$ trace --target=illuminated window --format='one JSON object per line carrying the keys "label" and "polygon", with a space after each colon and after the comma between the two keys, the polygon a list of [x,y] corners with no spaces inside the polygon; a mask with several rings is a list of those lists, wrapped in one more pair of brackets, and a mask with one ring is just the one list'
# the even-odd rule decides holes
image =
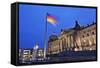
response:
{"label": "illuminated window", "polygon": [[41,56],[40,52],[38,55],[39,56]]}

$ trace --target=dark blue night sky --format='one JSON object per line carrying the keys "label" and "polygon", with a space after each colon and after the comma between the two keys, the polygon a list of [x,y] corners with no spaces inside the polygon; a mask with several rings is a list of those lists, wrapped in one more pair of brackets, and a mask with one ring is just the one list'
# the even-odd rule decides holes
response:
{"label": "dark blue night sky", "polygon": [[59,35],[61,30],[61,29],[65,29],[66,27],[66,29],[74,27],[76,19],[78,22],[79,20],[79,24],[81,25],[85,25],[93,23],[91,22],[96,22],[96,9],[92,8],[85,8],[65,7],[44,6],[34,5],[26,5],[20,4],[19,7],[19,48],[31,48],[37,43],[38,43],[40,48],[43,48],[44,46],[44,37],[45,29],[46,17],[47,13],[49,13],[55,17],[57,21],[57,25],[55,26],[51,25],[53,24],[48,23],[47,26],[47,40],[48,38],[48,37],[54,33],[57,35]]}

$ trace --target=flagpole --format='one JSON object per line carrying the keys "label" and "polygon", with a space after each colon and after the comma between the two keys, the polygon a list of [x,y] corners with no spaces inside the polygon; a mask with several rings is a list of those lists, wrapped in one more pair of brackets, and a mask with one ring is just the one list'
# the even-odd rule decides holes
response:
{"label": "flagpole", "polygon": [[45,28],[44,39],[44,60],[46,57],[46,44],[47,32],[47,13],[46,15],[46,19]]}

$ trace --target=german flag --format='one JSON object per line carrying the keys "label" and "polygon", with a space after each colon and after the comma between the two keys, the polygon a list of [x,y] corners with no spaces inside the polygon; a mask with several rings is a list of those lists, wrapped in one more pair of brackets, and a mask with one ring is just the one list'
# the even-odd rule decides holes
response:
{"label": "german flag", "polygon": [[55,17],[49,14],[47,14],[47,22],[52,23],[50,24],[56,25],[57,22],[56,21]]}

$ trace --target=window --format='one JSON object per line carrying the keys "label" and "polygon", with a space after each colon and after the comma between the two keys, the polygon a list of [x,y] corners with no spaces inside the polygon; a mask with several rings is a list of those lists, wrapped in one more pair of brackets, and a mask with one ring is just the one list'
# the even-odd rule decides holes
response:
{"label": "window", "polygon": [[96,33],[92,32],[92,36],[93,35]]}
{"label": "window", "polygon": [[84,34],[83,37],[84,39]]}
{"label": "window", "polygon": [[88,36],[89,36],[88,32],[87,35]]}

